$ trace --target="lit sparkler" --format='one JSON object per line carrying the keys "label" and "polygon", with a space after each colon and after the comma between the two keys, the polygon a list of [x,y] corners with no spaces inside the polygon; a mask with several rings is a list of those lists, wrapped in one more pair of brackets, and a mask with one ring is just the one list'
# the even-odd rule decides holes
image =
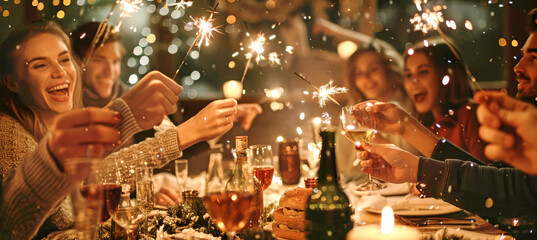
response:
{"label": "lit sparkler", "polygon": [[[123,18],[127,17],[138,10],[143,2],[142,0],[116,0],[106,19],[102,22],[101,22],[93,39],[89,50],[82,62],[82,67],[84,70],[86,65],[92,57],[94,51],[98,42],[102,37],[101,43],[105,42],[109,36],[110,32],[114,33],[118,32],[122,22]],[[109,25],[110,18],[114,15],[114,10],[119,6],[120,13],[115,25],[113,26]],[[110,31],[111,26],[114,28]]]}
{"label": "lit sparkler", "polygon": [[335,103],[339,106],[341,105],[332,97],[332,96],[336,94],[345,93],[347,92],[347,89],[343,87],[337,87],[332,85],[332,81],[331,81],[327,84],[320,87],[318,87],[314,85],[308,80],[299,74],[295,72],[295,76],[296,75],[303,80],[313,87],[317,90],[313,92],[312,98],[318,98],[318,102],[321,108],[325,106],[327,101],[329,100]]}
{"label": "lit sparkler", "polygon": [[167,3],[166,6],[171,6],[177,8],[175,9],[183,8],[181,9],[186,9],[187,7],[191,7],[193,3],[193,0],[192,1],[186,0],[180,0],[179,2],[173,3]]}
{"label": "lit sparkler", "polygon": [[264,45],[266,41],[266,39],[262,33],[259,33],[256,39],[252,41],[249,47],[248,47],[251,51],[246,54],[247,60],[247,62],[245,66],[241,80],[241,85],[243,82],[249,67],[249,65],[254,54],[256,54],[256,63],[257,63],[261,60],[265,59],[265,58],[262,54],[264,51]]}
{"label": "lit sparkler", "polygon": [[217,3],[211,12],[210,16],[206,19],[204,17],[196,19],[192,18],[193,22],[191,23],[198,28],[197,36],[192,44],[186,53],[173,78],[175,80],[181,68],[185,62],[191,51],[196,44],[199,48],[204,43],[206,47],[210,44],[210,40],[213,36],[213,31],[219,32],[217,28],[212,25],[215,19],[214,20],[213,16],[219,3]]}
{"label": "lit sparkler", "polygon": [[[415,0],[414,2],[418,11],[422,14],[417,13],[410,20],[411,23],[414,24],[414,31],[422,31],[425,35],[427,32],[436,30],[438,33],[444,40],[449,48],[458,60],[462,63],[462,58],[456,50],[443,31],[440,27],[440,23],[445,21],[441,10],[447,8],[439,5],[435,5],[432,11],[427,8],[423,8],[422,5],[427,3],[427,0],[422,1],[420,0]],[[486,95],[485,91],[481,87],[474,76],[471,72],[466,64],[462,64],[466,73],[478,90],[482,92]],[[455,21],[451,20],[447,20],[446,24],[449,28],[456,29]],[[467,20],[465,23],[466,28],[470,30],[473,28],[470,21]]]}

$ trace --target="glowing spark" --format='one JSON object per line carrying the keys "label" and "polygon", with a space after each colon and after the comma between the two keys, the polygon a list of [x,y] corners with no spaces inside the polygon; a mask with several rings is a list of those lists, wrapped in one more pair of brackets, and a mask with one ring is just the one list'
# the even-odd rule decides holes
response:
{"label": "glowing spark", "polygon": [[[114,33],[118,32],[122,22],[122,19],[129,16],[140,8],[139,6],[144,2],[141,0],[116,0],[109,13],[105,20],[101,22],[96,32],[89,49],[87,53],[82,62],[82,69],[85,69],[85,67],[91,58],[98,42],[102,38],[101,42],[105,43],[109,36],[110,30],[108,29],[113,28],[110,32]],[[121,13],[120,14],[116,21],[116,25],[109,25],[110,18],[114,15],[114,11],[118,5]]]}
{"label": "glowing spark", "polygon": [[326,112],[323,112],[322,115],[321,119],[323,120],[320,122],[326,125],[331,125],[331,119],[330,115]]}
{"label": "glowing spark", "polygon": [[219,27],[213,27],[212,22],[213,24],[214,20],[212,17],[212,13],[211,15],[206,21],[205,17],[196,19],[191,18],[193,19],[192,23],[193,25],[198,27],[198,29],[199,29],[197,38],[199,38],[197,45],[199,48],[204,42],[207,47],[210,43],[210,38],[214,37],[212,36],[213,31],[220,33],[217,28]]}
{"label": "glowing spark", "polygon": [[286,50],[285,51],[291,54],[293,53],[294,48],[291,46],[286,46]]}
{"label": "glowing spark", "polygon": [[271,64],[274,64],[281,65],[281,62],[277,53],[276,52],[273,52],[269,53],[268,61],[269,60]]}
{"label": "glowing spark", "polygon": [[198,30],[196,38],[186,53],[173,78],[175,80],[180,70],[190,53],[193,48],[196,44],[199,48],[204,42],[207,47],[210,43],[210,39],[213,35],[212,34],[213,31],[220,33],[217,29],[219,27],[213,27],[212,24],[214,20],[213,16],[219,4],[218,2],[211,12],[210,16],[206,20],[205,17],[196,19],[191,19],[193,20],[192,24],[198,27]]}
{"label": "glowing spark", "polygon": [[339,105],[338,101],[333,100],[332,96],[336,94],[345,93],[347,92],[347,89],[343,87],[338,87],[332,86],[332,81],[330,81],[329,84],[324,85],[318,88],[317,92],[313,92],[313,98],[318,98],[318,100],[320,107],[324,107],[326,105],[326,101],[328,100],[335,101],[335,103]]}
{"label": "glowing spark", "polygon": [[[266,39],[262,33],[259,33],[256,39],[252,41],[249,47],[247,47],[251,50],[245,55],[247,59],[247,62],[245,66],[241,80],[241,83],[243,83],[245,77],[248,70],[249,65],[254,54],[255,52],[256,54],[256,63],[257,63],[261,60],[265,59],[265,58],[262,54],[264,51],[264,45],[266,41]],[[249,36],[249,33],[246,33],[247,36]]]}
{"label": "glowing spark", "polygon": [[345,93],[347,92],[347,89],[343,87],[338,87],[332,86],[332,81],[328,82],[330,83],[325,85],[318,87],[314,85],[308,80],[301,75],[296,72],[294,74],[303,80],[316,89],[317,90],[313,92],[312,98],[314,99],[316,98],[320,99],[318,101],[321,108],[325,106],[326,105],[326,101],[329,100],[335,103],[339,106],[341,105],[332,97],[332,96],[336,94]]}
{"label": "glowing spark", "polygon": [[178,1],[180,2],[172,3],[165,4],[168,6],[175,6],[176,9],[183,8],[181,9],[186,9],[187,7],[191,7],[193,3],[193,1],[183,0]]}
{"label": "glowing spark", "polygon": [[472,23],[468,20],[466,20],[465,23],[465,27],[469,30],[473,30],[473,26]]}

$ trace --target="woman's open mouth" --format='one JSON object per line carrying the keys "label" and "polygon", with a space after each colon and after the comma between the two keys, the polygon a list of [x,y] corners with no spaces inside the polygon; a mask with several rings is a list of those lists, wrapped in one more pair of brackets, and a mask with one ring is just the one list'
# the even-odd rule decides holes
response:
{"label": "woman's open mouth", "polygon": [[69,83],[63,83],[46,89],[46,92],[50,94],[56,98],[57,100],[61,100],[69,96]]}
{"label": "woman's open mouth", "polygon": [[428,94],[426,93],[428,92],[420,92],[413,95],[414,102],[419,103],[424,102]]}

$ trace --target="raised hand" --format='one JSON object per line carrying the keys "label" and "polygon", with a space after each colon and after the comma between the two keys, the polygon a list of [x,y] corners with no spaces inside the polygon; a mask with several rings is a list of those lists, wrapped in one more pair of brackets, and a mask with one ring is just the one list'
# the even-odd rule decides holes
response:
{"label": "raised hand", "polygon": [[[106,109],[88,107],[88,108],[76,110],[59,115],[55,120],[51,126],[47,146],[52,155],[56,158],[65,170],[68,161],[79,158],[103,158],[108,148],[113,145],[119,144],[120,138],[120,134],[114,126],[121,122],[121,116],[116,112]],[[88,171],[86,169],[75,176],[76,180],[82,180],[86,178]]]}
{"label": "raised hand", "polygon": [[174,107],[178,100],[178,95],[181,91],[182,87],[161,72],[153,71],[144,76],[137,84],[128,91],[125,95],[121,97],[130,107],[140,127],[144,130],[149,129],[156,125],[159,125],[164,117],[174,112],[175,111]]}
{"label": "raised hand", "polygon": [[237,101],[231,98],[230,99],[218,100],[212,102],[204,108],[193,117],[177,127],[180,144],[182,149],[186,148],[198,142],[211,139],[221,135],[230,130],[233,126],[233,122],[235,121],[237,110]]}
{"label": "raised hand", "polygon": [[256,103],[251,103],[253,104],[238,104],[237,107],[237,112],[236,116],[235,121],[240,122],[242,128],[246,131],[250,129],[251,125],[257,116],[258,115],[263,113],[263,111],[260,105]]}
{"label": "raised hand", "polygon": [[484,151],[486,157],[492,160],[501,160],[512,165],[529,174],[537,175],[537,108],[530,104],[510,97],[500,92],[488,92],[485,94],[480,92],[475,94],[475,100],[480,104],[477,110],[477,117],[481,125],[479,129],[479,134],[481,138],[488,143]]}
{"label": "raised hand", "polygon": [[417,172],[419,160],[420,158],[392,144],[364,144],[355,147],[358,151],[357,156],[362,159],[361,164],[363,172],[370,174],[374,177],[386,181],[396,183],[413,182],[417,182]]}
{"label": "raised hand", "polygon": [[[366,101],[355,105],[354,110],[355,117],[359,119],[370,119],[370,121],[363,122],[369,127],[375,129],[379,131],[392,134],[396,134],[400,135],[404,133],[409,121],[412,117],[407,112],[396,105],[391,103],[386,103],[372,100],[370,101]],[[366,115],[369,117],[361,117]]]}

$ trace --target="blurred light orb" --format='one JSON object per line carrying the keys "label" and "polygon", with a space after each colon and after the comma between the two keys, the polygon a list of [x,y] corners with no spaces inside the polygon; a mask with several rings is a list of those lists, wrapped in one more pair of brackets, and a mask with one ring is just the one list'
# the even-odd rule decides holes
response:
{"label": "blurred light orb", "polygon": [[154,43],[156,41],[156,37],[155,35],[151,33],[151,35],[150,33],[147,37],[147,41],[150,43]]}
{"label": "blurred light orb", "polygon": [[465,28],[467,28],[469,30],[473,30],[473,26],[471,22],[468,20],[466,20],[465,23]]}
{"label": "blurred light orb", "polygon": [[276,139],[277,142],[283,142],[284,140],[283,136],[278,136]]}
{"label": "blurred light orb", "polygon": [[172,44],[168,47],[168,51],[170,54],[174,54],[178,52],[178,48],[177,45],[173,44]]}
{"label": "blurred light orb", "polygon": [[226,98],[231,98],[240,99],[242,96],[242,92],[243,88],[242,83],[236,80],[230,80],[223,83],[223,93]]}
{"label": "blurred light orb", "polygon": [[147,6],[146,10],[147,12],[152,14],[153,13],[156,11],[156,6],[153,4],[151,4]]}
{"label": "blurred light orb", "polygon": [[414,49],[413,48],[409,48],[407,51],[408,55],[413,55],[414,53]]}
{"label": "blurred light orb", "polygon": [[151,35],[151,28],[147,27],[144,27],[141,32],[143,36],[147,37],[150,33]]}
{"label": "blurred light orb", "polygon": [[442,80],[442,84],[445,85],[446,85],[450,82],[450,78],[449,75],[445,75]]}
{"label": "blurred light orb", "polygon": [[177,19],[183,16],[183,13],[180,11],[176,9],[177,10],[172,11],[171,16],[173,19]]}
{"label": "blurred light orb", "polygon": [[190,76],[193,80],[199,80],[201,76],[200,72],[196,70],[192,72]]}
{"label": "blurred light orb", "polygon": [[230,15],[226,18],[226,22],[229,24],[234,24],[236,21],[236,17],[234,15]]}
{"label": "blurred light orb", "polygon": [[504,47],[506,46],[507,42],[505,38],[500,38],[498,42],[499,46]]}
{"label": "blurred light orb", "polygon": [[147,73],[147,67],[145,66],[140,66],[138,69],[139,74],[143,74]]}
{"label": "blurred light orb", "polygon": [[150,46],[146,47],[144,50],[144,54],[148,56],[152,55],[153,53],[153,48]]}
{"label": "blurred light orb", "polygon": [[303,112],[301,112],[299,116],[300,121],[301,120],[304,120],[305,118],[305,113]]}
{"label": "blurred light orb", "polygon": [[53,6],[58,6],[60,2],[60,0],[53,0],[52,2]]}
{"label": "blurred light orb", "polygon": [[268,9],[274,9],[276,6],[276,4],[274,0],[268,0],[267,2],[266,0],[265,7]]}
{"label": "blurred light orb", "polygon": [[71,0],[64,0],[63,3],[64,6],[69,6],[71,4]]}
{"label": "blurred light orb", "polygon": [[297,134],[302,135],[303,132],[301,128],[299,127],[296,128]]}
{"label": "blurred light orb", "polygon": [[192,31],[194,27],[193,23],[192,22],[188,22],[188,23],[184,25],[184,29],[187,31]]}
{"label": "blurred light orb", "polygon": [[148,45],[148,41],[147,38],[141,38],[139,41],[139,46],[142,47],[146,47]]}
{"label": "blurred light orb", "polygon": [[235,61],[229,61],[228,66],[231,70],[232,69],[234,68],[236,64]]}
{"label": "blurred light orb", "polygon": [[161,9],[160,7],[159,13],[161,16],[165,16],[169,13],[169,9],[166,7],[162,7]]}
{"label": "blurred light orb", "polygon": [[350,57],[358,48],[357,44],[351,41],[344,41],[340,43],[339,43],[337,47],[337,51],[340,57],[344,59],[346,59]]}
{"label": "blurred light orb", "polygon": [[190,55],[192,59],[198,59],[199,57],[199,52],[195,50],[193,50]]}
{"label": "blurred light orb", "polygon": [[135,58],[132,57],[128,59],[127,62],[127,66],[132,67],[136,66],[137,62]]}
{"label": "blurred light orb", "polygon": [[514,47],[518,47],[518,41],[515,39],[513,39],[511,43],[512,46]]}
{"label": "blurred light orb", "polygon": [[135,74],[131,74],[129,77],[129,78],[128,82],[133,85],[137,83],[138,81],[138,76]]}
{"label": "blurred light orb", "polygon": [[188,77],[185,77],[184,81],[185,85],[190,86],[194,83],[194,81],[190,76],[186,76]]}
{"label": "blurred light orb", "polygon": [[63,10],[59,10],[56,15],[57,18],[59,19],[63,19],[65,16],[65,12]]}
{"label": "blurred light orb", "polygon": [[140,59],[140,65],[144,66],[148,64],[149,62],[149,58],[146,56],[142,56]]}
{"label": "blurred light orb", "polygon": [[137,56],[140,56],[143,52],[143,51],[142,47],[138,46],[136,46],[133,50],[133,54]]}

